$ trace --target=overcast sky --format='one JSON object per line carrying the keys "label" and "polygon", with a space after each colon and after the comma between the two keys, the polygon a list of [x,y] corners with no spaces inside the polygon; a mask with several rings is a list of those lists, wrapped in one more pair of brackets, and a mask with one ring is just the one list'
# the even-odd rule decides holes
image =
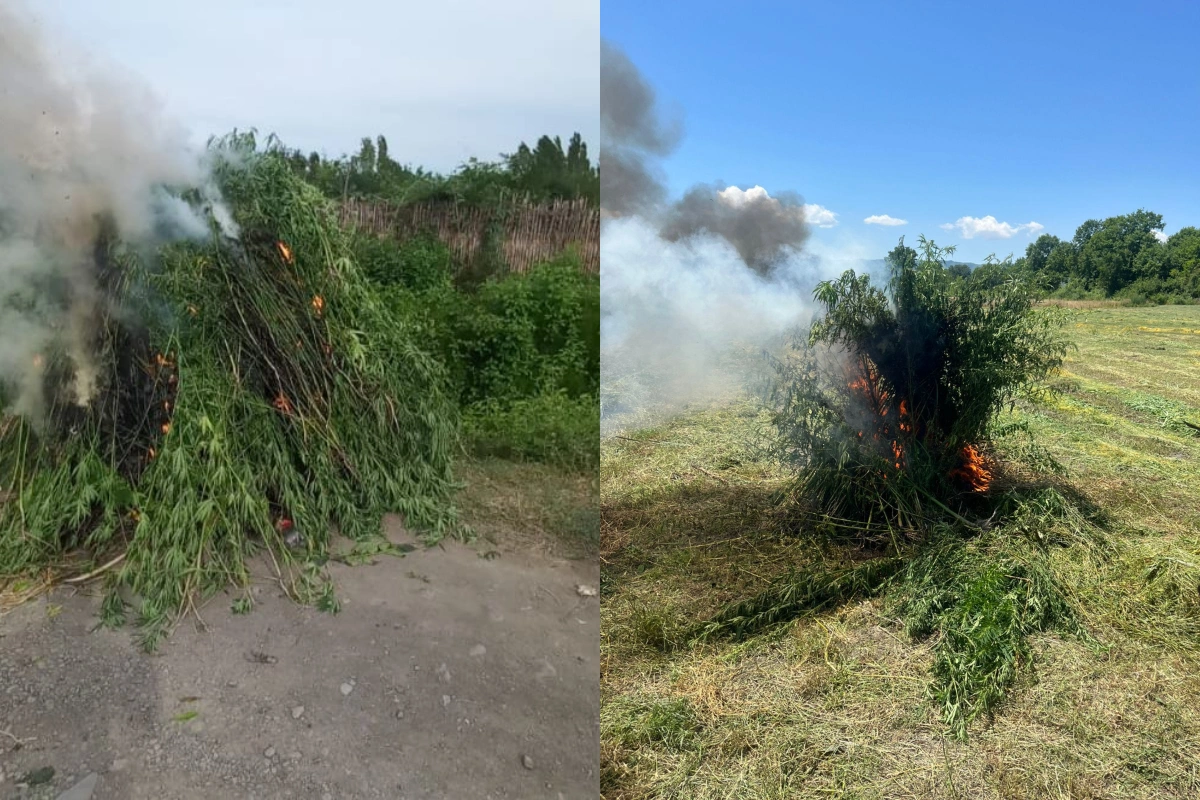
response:
{"label": "overcast sky", "polygon": [[396,3],[383,0],[211,0],[202,4],[146,0],[39,0],[29,3],[52,42],[78,46],[99,59],[113,62],[147,83],[198,141],[236,128],[275,132],[290,146],[337,155],[356,149],[362,136],[386,135],[394,159],[446,172],[472,156],[490,160],[546,133],[566,138],[578,130],[590,144],[599,129],[599,0],[434,0]]}

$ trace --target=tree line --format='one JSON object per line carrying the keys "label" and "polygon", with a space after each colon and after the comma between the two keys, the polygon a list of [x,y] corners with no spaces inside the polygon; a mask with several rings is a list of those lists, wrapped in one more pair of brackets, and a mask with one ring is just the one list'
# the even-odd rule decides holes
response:
{"label": "tree line", "polygon": [[594,205],[599,205],[599,168],[590,158],[587,146],[578,132],[564,146],[560,137],[542,136],[532,148],[522,141],[514,153],[501,155],[495,162],[471,158],[451,174],[441,174],[405,164],[391,157],[385,136],[363,137],[358,153],[337,158],[327,158],[318,153],[286,150],[287,159],[296,173],[331,198],[377,199],[399,204],[445,200],[482,205],[493,205],[516,199],[544,202],[553,200],[585,198]]}
{"label": "tree line", "polygon": [[1023,256],[1012,262],[992,262],[977,268],[993,272],[998,278],[1008,275],[1031,280],[1050,297],[1061,299],[1096,299],[1119,298],[1151,303],[1186,302],[1200,299],[1200,228],[1187,226],[1169,237],[1163,234],[1163,215],[1141,209],[1132,213],[1099,220],[1089,219],[1077,228],[1072,239],[1066,240],[1044,233],[1028,246]]}

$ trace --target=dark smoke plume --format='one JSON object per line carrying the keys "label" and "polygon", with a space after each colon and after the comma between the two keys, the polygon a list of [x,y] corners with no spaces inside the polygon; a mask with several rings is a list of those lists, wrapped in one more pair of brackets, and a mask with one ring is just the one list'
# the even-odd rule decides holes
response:
{"label": "dark smoke plume", "polygon": [[628,57],[615,46],[602,41],[601,82],[602,159],[601,172],[602,241],[601,284],[601,400],[602,434],[659,420],[695,403],[707,403],[742,394],[759,360],[746,355],[771,346],[784,331],[809,319],[812,284],[833,268],[846,269],[846,261],[799,253],[809,234],[803,204],[795,194],[772,197],[762,188],[700,184],[670,204],[659,164],[677,148],[684,128],[659,109],[655,93]]}
{"label": "dark smoke plume", "polygon": [[654,91],[645,81],[636,67],[622,51],[606,41],[602,41],[601,60],[601,113],[602,135],[601,199],[604,210],[619,216],[650,213],[665,201],[666,191],[655,161],[672,153],[682,137],[682,125],[677,121],[668,124],[659,118]]}
{"label": "dark smoke plume", "polygon": [[721,237],[730,243],[749,267],[761,275],[768,275],[783,259],[799,251],[809,235],[801,199],[793,193],[772,197],[759,187],[744,191],[734,187],[721,190],[714,186],[701,185],[692,188],[666,212],[661,228],[662,236],[669,241],[678,241],[705,232]]}
{"label": "dark smoke plume", "polygon": [[601,204],[608,216],[640,216],[657,224],[664,239],[675,242],[706,234],[724,239],[734,248],[746,265],[762,276],[768,275],[784,258],[799,252],[809,234],[801,199],[793,193],[771,198],[760,186],[745,190],[702,184],[689,189],[680,200],[668,206],[658,161],[674,152],[681,139],[683,128],[679,120],[667,121],[658,106],[655,92],[624,52],[604,40],[601,53],[601,117],[602,127]]}

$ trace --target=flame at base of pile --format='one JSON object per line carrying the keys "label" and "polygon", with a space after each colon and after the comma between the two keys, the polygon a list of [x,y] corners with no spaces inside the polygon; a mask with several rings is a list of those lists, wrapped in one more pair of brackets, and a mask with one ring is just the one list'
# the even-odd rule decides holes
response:
{"label": "flame at base of pile", "polygon": [[[896,475],[908,469],[908,450],[918,442],[927,452],[946,449],[928,433],[929,429],[912,410],[924,408],[916,401],[911,402],[907,398],[896,399],[869,358],[859,356],[846,383],[851,402],[848,420],[856,429],[856,437],[862,445],[871,447]],[[965,444],[957,452],[957,464],[947,471],[946,477],[953,479],[970,492],[985,493],[993,481],[993,470],[979,448],[972,444]]]}
{"label": "flame at base of pile", "polygon": [[986,492],[992,483],[992,472],[978,449],[972,445],[965,445],[959,453],[963,461],[963,465],[951,475],[961,480],[975,492]]}

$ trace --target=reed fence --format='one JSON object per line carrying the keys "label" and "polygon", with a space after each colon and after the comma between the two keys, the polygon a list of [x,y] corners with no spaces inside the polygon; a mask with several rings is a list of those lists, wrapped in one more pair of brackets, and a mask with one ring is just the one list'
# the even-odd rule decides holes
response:
{"label": "reed fence", "polygon": [[582,199],[541,204],[521,203],[495,207],[479,207],[449,202],[426,203],[398,206],[381,201],[347,200],[340,209],[342,223],[376,235],[404,238],[431,233],[447,245],[461,269],[472,269],[489,256],[488,249],[495,246],[509,271],[524,272],[535,264],[555,257],[573,245],[586,272],[597,273],[600,265],[600,212]]}

